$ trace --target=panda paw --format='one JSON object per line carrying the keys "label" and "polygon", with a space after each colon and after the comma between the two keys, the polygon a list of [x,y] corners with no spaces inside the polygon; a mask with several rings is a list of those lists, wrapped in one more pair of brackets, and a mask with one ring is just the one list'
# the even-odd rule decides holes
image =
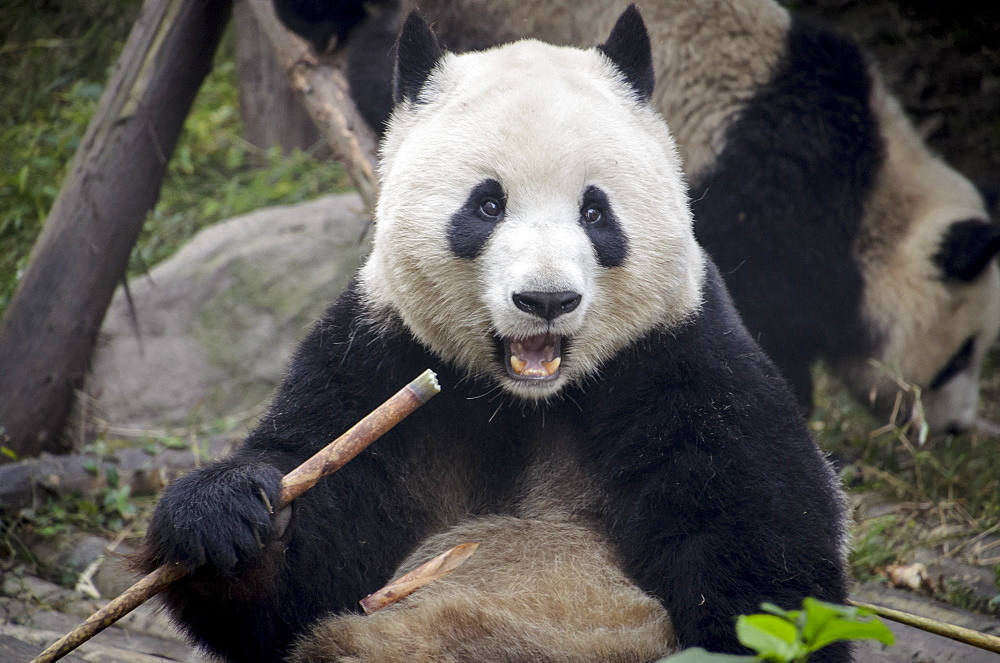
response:
{"label": "panda paw", "polygon": [[268,545],[281,534],[272,509],[279,504],[282,474],[273,466],[262,463],[235,465],[219,464],[194,471],[172,482],[163,493],[151,520],[146,537],[145,567],[154,567],[164,563],[178,563],[191,569],[208,565],[224,576],[232,576],[239,565],[246,569],[258,565]]}

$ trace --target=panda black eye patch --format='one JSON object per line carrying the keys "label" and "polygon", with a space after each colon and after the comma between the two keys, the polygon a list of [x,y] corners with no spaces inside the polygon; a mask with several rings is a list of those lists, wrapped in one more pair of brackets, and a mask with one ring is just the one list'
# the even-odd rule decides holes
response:
{"label": "panda black eye patch", "polygon": [[584,193],[580,209],[580,222],[595,249],[600,266],[608,268],[619,267],[624,263],[628,251],[627,240],[613,212],[607,195],[597,186],[589,186]]}
{"label": "panda black eye patch", "polygon": [[941,388],[954,377],[966,369],[971,363],[973,357],[974,343],[974,338],[970,337],[951,358],[932,381],[929,386],[929,390],[935,390]]}
{"label": "panda black eye patch", "polygon": [[506,196],[499,182],[492,179],[486,179],[477,184],[471,191],[465,202],[452,216],[449,223],[447,234],[449,245],[453,253],[460,258],[472,260],[477,257],[484,247],[497,223],[503,221],[506,204]]}

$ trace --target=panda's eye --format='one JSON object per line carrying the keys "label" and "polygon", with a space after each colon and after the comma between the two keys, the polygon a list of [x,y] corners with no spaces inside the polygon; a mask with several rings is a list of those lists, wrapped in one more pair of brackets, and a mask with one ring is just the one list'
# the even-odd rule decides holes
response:
{"label": "panda's eye", "polygon": [[589,224],[595,224],[599,222],[603,219],[603,213],[598,207],[590,206],[585,209],[582,216],[584,221]]}
{"label": "panda's eye", "polygon": [[486,218],[493,219],[499,218],[503,211],[503,207],[500,201],[493,198],[485,198],[480,204],[480,211]]}

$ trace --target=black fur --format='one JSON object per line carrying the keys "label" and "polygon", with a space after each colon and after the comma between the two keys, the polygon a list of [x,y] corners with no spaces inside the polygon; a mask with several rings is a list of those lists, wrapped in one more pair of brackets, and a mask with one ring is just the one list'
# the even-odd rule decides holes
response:
{"label": "black fur", "polygon": [[969,219],[952,224],[942,240],[940,249],[933,258],[935,263],[947,279],[969,282],[977,278],[1000,251],[1000,226],[981,219]]}
{"label": "black fur", "polygon": [[963,344],[952,356],[945,365],[933,379],[928,386],[928,389],[932,391],[941,388],[946,384],[954,377],[968,368],[974,356],[975,344],[975,337],[970,337]]}
{"label": "black fur", "polygon": [[433,32],[416,11],[412,11],[408,16],[401,31],[397,45],[397,54],[395,78],[395,100],[397,104],[405,99],[416,103],[420,92],[443,53]]}
{"label": "black fur", "polygon": [[787,37],[787,55],[772,80],[757,92],[740,115],[727,129],[725,146],[711,171],[691,183],[696,236],[717,263],[746,325],[791,382],[801,407],[807,412],[812,405],[811,366],[820,357],[834,365],[845,359],[869,356],[876,340],[861,319],[863,279],[853,253],[867,199],[872,189],[883,147],[869,103],[872,82],[862,55],[855,43],[823,27],[794,19]]}
{"label": "black fur", "polygon": [[351,96],[364,120],[378,135],[382,134],[394,103],[393,81],[397,42],[403,18],[398,2],[365,4],[370,13],[353,31],[346,44],[347,52],[347,75]]}
{"label": "black fur", "polygon": [[[324,53],[333,45],[337,45],[347,38],[349,32],[366,17],[365,2],[358,0],[274,0],[274,8],[279,19],[291,30],[308,40],[317,52]],[[331,43],[336,36],[336,44]]]}
{"label": "black fur", "polygon": [[[600,265],[607,268],[622,266],[628,254],[628,244],[627,239],[614,213],[606,194],[599,188],[591,185],[584,193],[581,209],[581,223],[594,247]],[[589,207],[601,211],[601,219],[596,222],[590,222],[584,217]]]}
{"label": "black fur", "polygon": [[[361,310],[353,284],[304,340],[267,414],[232,457],[191,473],[167,491],[150,527],[142,564],[147,570],[170,560],[195,566],[203,560],[223,559],[223,570],[206,566],[166,590],[165,599],[190,634],[213,650],[238,661],[274,661],[287,652],[292,639],[327,611],[357,611],[357,600],[383,585],[402,558],[425,536],[453,524],[442,513],[512,513],[519,499],[519,483],[530,463],[552,451],[535,443],[547,427],[576,430],[573,449],[607,499],[594,512],[621,553],[627,573],[644,589],[659,597],[672,615],[681,643],[737,652],[733,616],[757,610],[763,600],[794,609],[806,595],[842,602],[847,597],[839,547],[844,516],[830,471],[796,413],[790,393],[773,366],[745,333],[714,270],[710,271],[702,313],[681,330],[653,332],[608,364],[600,379],[544,406],[530,408],[482,397],[492,386],[458,372],[429,354],[404,332],[380,337]],[[444,391],[340,470],[294,501],[292,521],[282,539],[275,541],[273,527],[262,524],[258,486],[273,492],[275,471],[288,472],[429,366],[438,372]],[[459,508],[445,508],[442,486],[458,487]],[[827,649],[816,661],[848,661],[845,647]],[[265,543],[258,556],[250,542],[258,537]],[[230,570],[233,555],[243,560]]]}
{"label": "black fur", "polygon": [[596,48],[610,59],[621,72],[640,100],[648,101],[652,95],[655,79],[649,36],[637,6],[630,4],[617,21],[607,41]]}
{"label": "black fur", "polygon": [[[479,255],[492,233],[497,223],[503,220],[503,209],[506,203],[506,197],[500,183],[492,179],[487,179],[476,185],[470,193],[464,205],[452,215],[448,228],[447,236],[451,250],[457,256],[464,259],[473,259]],[[482,212],[482,203],[487,200],[497,201],[501,208],[501,214],[497,218],[492,218]]]}

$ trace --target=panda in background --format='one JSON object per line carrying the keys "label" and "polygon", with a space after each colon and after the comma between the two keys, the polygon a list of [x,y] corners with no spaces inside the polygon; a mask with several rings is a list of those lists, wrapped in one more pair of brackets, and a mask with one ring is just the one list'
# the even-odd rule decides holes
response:
{"label": "panda in background", "polygon": [[[373,250],[358,276],[303,341],[266,414],[232,456],[183,476],[167,487],[153,515],[139,561],[144,570],[175,562],[195,570],[163,594],[173,618],[206,652],[233,661],[392,660],[375,642],[397,642],[396,660],[648,661],[681,646],[740,653],[733,620],[767,601],[795,609],[807,595],[834,602],[846,601],[844,500],[836,477],[808,433],[787,384],[742,326],[718,273],[696,242],[679,157],[667,127],[650,103],[654,75],[648,36],[637,9],[628,8],[599,48],[583,50],[527,41],[480,53],[443,54],[428,26],[414,14],[399,39],[397,104],[383,142]],[[439,374],[444,391],[336,473],[272,516],[281,477],[429,366]],[[480,550],[453,575],[370,617],[358,617],[358,600],[452,542],[480,540]],[[848,661],[847,644],[822,649],[815,661]]]}
{"label": "panda in background", "polygon": [[[888,417],[901,393],[892,375],[920,388],[927,421],[934,432],[962,433],[975,425],[982,363],[1000,328],[1000,272],[994,259],[1000,248],[1000,227],[990,222],[981,197],[969,182],[928,150],[855,43],[818,24],[798,19],[771,0],[649,0],[639,3],[650,26],[658,84],[652,98],[675,135],[691,188],[698,240],[717,263],[745,323],[791,383],[803,411],[812,409],[812,366],[820,359],[880,418]],[[392,42],[405,8],[415,4],[436,26],[445,45],[460,52],[530,35],[563,44],[592,43],[609,28],[623,4],[604,0],[525,2],[518,0],[390,0],[365,4],[371,11],[361,22],[343,24],[349,56],[349,77],[360,110],[373,127],[383,127],[390,108]],[[295,0],[274,0],[289,11]],[[326,13],[346,18],[329,3]]]}

